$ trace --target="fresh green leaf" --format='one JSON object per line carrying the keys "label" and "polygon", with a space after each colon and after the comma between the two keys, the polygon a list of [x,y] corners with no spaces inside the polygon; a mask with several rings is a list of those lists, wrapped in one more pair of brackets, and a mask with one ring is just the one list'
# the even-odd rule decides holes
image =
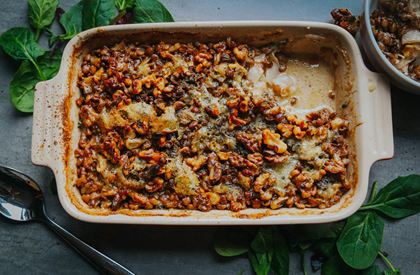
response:
{"label": "fresh green leaf", "polygon": [[251,264],[254,270],[257,275],[266,275],[270,270],[273,257],[274,248],[273,241],[274,236],[272,227],[261,227],[251,244],[250,249],[248,253],[248,257]]}
{"label": "fresh green leaf", "polygon": [[134,0],[115,0],[115,4],[118,10],[121,11],[126,11],[124,10],[129,9],[133,8],[134,4]]}
{"label": "fresh green leaf", "polygon": [[12,28],[5,32],[0,36],[0,45],[6,54],[7,54],[16,60],[29,60],[33,63],[35,63],[36,58],[44,54],[45,50],[40,47],[38,43],[37,43],[33,34],[28,28],[20,27]]}
{"label": "fresh green leaf", "polygon": [[[334,250],[335,246],[335,242],[344,226],[344,222],[340,222],[323,224],[299,225],[287,226],[284,231],[286,235],[286,238],[292,251],[298,251],[305,250],[311,247],[316,250],[327,256]],[[328,250],[327,255],[323,252]]]}
{"label": "fresh green leaf", "polygon": [[10,97],[12,102],[16,109],[20,111],[29,113],[33,111],[34,90],[37,82],[41,81],[32,63],[25,59],[21,64],[10,83],[9,88]]}
{"label": "fresh green leaf", "polygon": [[285,239],[281,233],[277,230],[273,229],[274,231],[273,249],[272,266],[272,271],[276,274],[281,275],[285,275],[289,274],[289,253],[287,243]]}
{"label": "fresh green leaf", "polygon": [[32,63],[27,60],[23,61],[15,74],[9,86],[9,91],[12,103],[19,111],[24,112],[33,112],[33,106],[35,85],[40,81],[49,79],[55,76],[59,68],[61,57],[60,59],[60,54],[51,55],[48,51],[47,53],[39,58],[39,67],[43,72],[46,78],[42,79],[37,72],[37,70]]}
{"label": "fresh green leaf", "polygon": [[376,213],[368,211],[370,212],[358,212],[349,218],[337,242],[337,248],[340,255],[344,262],[353,268],[358,269],[365,269],[372,265],[378,254],[381,245],[383,234],[384,222]]}
{"label": "fresh green leaf", "polygon": [[335,254],[327,260],[322,266],[322,269],[321,274],[324,275],[354,275],[358,273],[353,269],[344,263],[340,256],[336,254]]}
{"label": "fresh green leaf", "polygon": [[322,254],[323,256],[328,257],[329,257],[336,252],[336,239],[324,239],[315,243],[313,247],[313,250],[318,252]]}
{"label": "fresh green leaf", "polygon": [[83,4],[83,0],[72,6],[69,10],[62,15],[59,22],[63,27],[65,31],[65,34],[59,36],[59,39],[63,40],[67,40],[70,39],[82,31],[82,18]]}
{"label": "fresh green leaf", "polygon": [[53,78],[57,73],[61,64],[61,59],[62,53],[61,51],[58,51],[54,52],[48,52],[42,56],[38,59],[38,63],[46,78],[42,80],[47,80]]}
{"label": "fresh green leaf", "polygon": [[395,269],[397,270],[385,270],[384,273],[386,275],[400,275],[401,273],[399,269]]}
{"label": "fresh green leaf", "polygon": [[372,265],[372,266],[364,270],[362,270],[361,275],[381,275],[382,273],[379,267],[380,266],[374,265]]}
{"label": "fresh green leaf", "polygon": [[378,190],[378,183],[379,182],[375,181],[373,182],[373,186],[372,186],[370,195],[368,203],[369,203],[374,200],[377,194]]}
{"label": "fresh green leaf", "polygon": [[250,236],[245,231],[234,228],[229,228],[227,229],[219,230],[216,234],[216,240],[214,246],[215,251],[220,255],[225,257],[229,257],[238,256],[244,254],[248,252],[248,248],[251,241]]}
{"label": "fresh green leaf", "polygon": [[117,10],[115,6],[115,0],[83,0],[82,23],[83,29],[87,29],[96,27],[101,26],[109,25],[112,20],[117,16]]}
{"label": "fresh green leaf", "polygon": [[29,23],[37,30],[41,30],[51,25],[54,19],[56,10],[58,5],[58,0],[28,0],[28,15]]}
{"label": "fresh green leaf", "polygon": [[361,210],[372,209],[377,210],[389,217],[397,219],[401,219],[420,212],[420,175],[413,175],[415,174],[403,177],[399,177],[392,181],[378,192],[374,199],[362,207]]}
{"label": "fresh green leaf", "polygon": [[164,5],[157,0],[135,0],[134,9],[134,21],[137,23],[142,23],[165,22],[173,22],[174,20],[170,12],[166,9]]}

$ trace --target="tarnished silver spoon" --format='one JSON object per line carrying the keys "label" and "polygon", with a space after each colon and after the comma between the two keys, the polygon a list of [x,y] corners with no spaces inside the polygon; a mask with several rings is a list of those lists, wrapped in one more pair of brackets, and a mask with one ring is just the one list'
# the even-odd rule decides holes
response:
{"label": "tarnished silver spoon", "polygon": [[8,219],[19,222],[23,222],[36,221],[44,223],[93,265],[100,272],[106,274],[135,274],[124,267],[100,252],[96,250],[67,231],[50,219],[46,214],[43,193],[38,185],[34,180],[20,172],[10,168],[0,166],[0,214]]}

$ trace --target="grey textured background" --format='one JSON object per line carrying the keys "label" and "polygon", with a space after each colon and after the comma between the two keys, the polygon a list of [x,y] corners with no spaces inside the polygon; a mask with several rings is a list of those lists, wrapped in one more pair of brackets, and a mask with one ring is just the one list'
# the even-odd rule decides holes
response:
{"label": "grey textured background", "polygon": [[[98,225],[79,222],[68,216],[60,206],[57,198],[51,190],[52,173],[48,169],[31,165],[30,152],[32,116],[19,113],[12,108],[8,94],[8,84],[17,65],[0,53],[0,164],[11,166],[29,174],[40,183],[46,195],[48,212],[53,219],[79,237],[139,274],[237,274],[242,270],[247,274],[252,273],[246,258],[227,260],[217,257],[212,249],[212,239],[216,228],[208,227],[169,227],[113,225]],[[83,260],[41,224],[11,224],[0,218],[0,274],[95,274],[94,270]],[[325,21],[329,20],[329,11],[335,7],[348,7],[357,14],[361,8],[361,1],[295,1],[208,0],[204,1],[182,0],[165,0],[164,2],[177,21],[271,19]],[[412,173],[420,173],[420,97],[404,93],[393,87],[392,96],[395,145],[395,157],[391,160],[378,162],[373,167],[370,174],[370,182],[377,180],[383,185],[397,176]],[[386,223],[383,249],[388,252],[393,263],[402,270],[403,274],[420,274],[420,215],[396,222]],[[0,0],[0,33],[11,27],[26,25],[26,0]],[[291,267],[291,274],[296,274],[299,270],[298,258],[292,258]],[[61,0],[61,6],[67,8],[77,0]]]}

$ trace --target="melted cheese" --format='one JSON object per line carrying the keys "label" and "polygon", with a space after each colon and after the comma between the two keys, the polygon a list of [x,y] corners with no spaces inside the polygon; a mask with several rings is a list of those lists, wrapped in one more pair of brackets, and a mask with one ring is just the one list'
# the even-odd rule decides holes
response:
{"label": "melted cheese", "polygon": [[309,160],[314,160],[320,157],[320,156],[323,152],[321,146],[322,145],[317,145],[317,141],[312,139],[308,140],[303,140],[298,148],[297,152],[299,157],[299,159],[304,160],[311,161]]}
{"label": "melted cheese", "polygon": [[175,180],[174,188],[175,192],[184,195],[195,195],[198,190],[200,181],[197,176],[190,167],[184,162],[179,159],[175,159],[170,165],[174,167],[172,170],[176,172],[174,182]]}
{"label": "melted cheese", "polygon": [[178,122],[177,118],[175,114],[175,110],[173,106],[172,106],[165,108],[165,113],[151,122],[152,130],[152,131],[157,133],[168,132],[172,132],[177,130],[178,128]]}
{"label": "melted cheese", "polygon": [[98,119],[98,123],[102,126],[107,129],[117,126],[124,126],[130,124],[139,120],[144,121],[151,121],[157,116],[152,106],[148,104],[143,102],[138,103],[134,103],[123,107],[118,109],[114,109],[108,112],[104,109],[100,114]]}
{"label": "melted cheese", "polygon": [[289,176],[290,174],[294,169],[298,161],[295,159],[290,159],[286,162],[281,164],[276,165],[270,169],[266,169],[271,173],[271,177],[275,180],[273,187],[277,189],[277,190],[281,192],[285,192],[285,187],[289,184],[291,183]]}

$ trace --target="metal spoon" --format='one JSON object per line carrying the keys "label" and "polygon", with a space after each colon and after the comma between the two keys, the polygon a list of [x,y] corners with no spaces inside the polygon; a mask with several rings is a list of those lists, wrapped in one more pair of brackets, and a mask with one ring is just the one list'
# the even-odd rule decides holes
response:
{"label": "metal spoon", "polygon": [[93,265],[99,271],[104,274],[135,274],[124,267],[100,252],[96,250],[67,231],[50,219],[46,214],[43,193],[38,185],[34,180],[20,172],[10,168],[0,166],[0,214],[8,219],[19,222],[24,222],[35,221],[44,223]]}

